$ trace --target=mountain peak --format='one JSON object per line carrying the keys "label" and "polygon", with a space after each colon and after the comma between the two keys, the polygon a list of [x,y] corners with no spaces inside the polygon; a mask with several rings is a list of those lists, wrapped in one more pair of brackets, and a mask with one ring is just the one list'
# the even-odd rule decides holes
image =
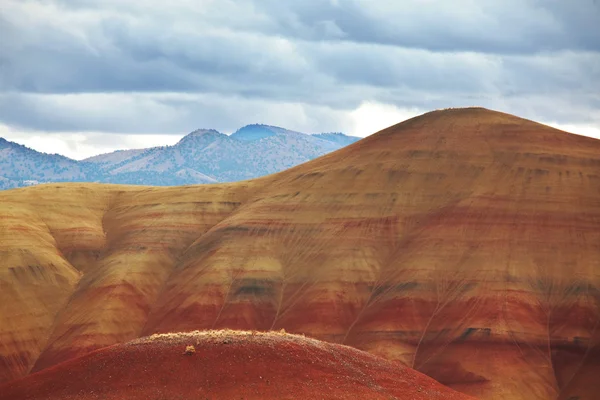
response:
{"label": "mountain peak", "polygon": [[226,135],[214,129],[198,129],[183,137],[176,145],[194,142],[199,141],[197,140],[205,141],[207,140],[212,141],[218,137],[222,136],[226,136]]}
{"label": "mountain peak", "polygon": [[28,149],[27,147],[21,144],[8,140],[4,138],[0,137],[0,149],[7,148],[12,148],[14,149],[19,148],[23,148]]}
{"label": "mountain peak", "polygon": [[272,126],[260,124],[251,124],[243,127],[239,129],[231,135],[232,138],[243,141],[254,141],[273,136],[275,136],[278,132],[285,131],[283,128]]}
{"label": "mountain peak", "polygon": [[193,131],[185,136],[186,137],[196,137],[210,135],[219,135],[223,134],[214,129],[198,129],[194,131]]}
{"label": "mountain peak", "polygon": [[428,112],[408,120],[409,121],[416,119],[427,120],[432,120],[442,118],[450,118],[458,120],[472,120],[476,119],[480,122],[495,122],[499,119],[506,120],[525,121],[524,119],[513,115],[494,110],[487,109],[483,107],[457,107],[455,108],[444,108]]}

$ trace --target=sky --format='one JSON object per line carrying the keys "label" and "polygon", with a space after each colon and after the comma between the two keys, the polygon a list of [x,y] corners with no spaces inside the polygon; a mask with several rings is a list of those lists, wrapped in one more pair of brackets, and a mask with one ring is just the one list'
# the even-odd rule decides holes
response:
{"label": "sky", "polygon": [[339,131],[362,137],[416,115],[443,107],[482,106],[539,121],[568,131],[600,138],[600,0],[397,0],[137,0],[0,0],[0,136],[42,151],[79,159],[114,150],[172,144],[194,129],[213,128],[228,134],[249,123],[263,123],[308,133]]}

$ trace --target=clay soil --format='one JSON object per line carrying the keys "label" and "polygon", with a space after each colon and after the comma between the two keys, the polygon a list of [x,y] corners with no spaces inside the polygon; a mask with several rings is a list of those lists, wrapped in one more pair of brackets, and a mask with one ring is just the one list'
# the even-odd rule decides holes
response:
{"label": "clay soil", "polygon": [[297,335],[282,333],[265,333],[228,330],[157,335],[102,349],[0,387],[0,400],[35,399],[284,399],[468,399],[469,397],[449,389],[423,374],[401,365],[346,346],[331,344]]}

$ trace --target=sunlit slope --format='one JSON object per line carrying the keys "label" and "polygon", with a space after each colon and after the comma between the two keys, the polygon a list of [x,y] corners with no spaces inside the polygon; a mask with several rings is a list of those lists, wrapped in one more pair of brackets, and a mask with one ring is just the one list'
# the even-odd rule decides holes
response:
{"label": "sunlit slope", "polygon": [[[3,192],[0,196],[0,380],[6,380],[26,374],[36,362],[52,364],[99,347],[136,338],[144,326],[148,312],[169,272],[189,244],[240,205],[247,185],[241,184],[225,188],[219,185],[171,188],[162,188],[85,184],[65,184],[60,186],[48,185]],[[66,339],[68,347],[55,347],[55,340],[64,343]],[[37,360],[44,348],[43,358]]]}
{"label": "sunlit slope", "polygon": [[[23,266],[16,268],[27,277],[28,287],[7,274],[12,265],[2,263],[2,284],[15,292],[2,301],[0,318],[23,318],[23,324],[12,322],[0,325],[9,342],[1,341],[7,378],[40,369],[93,349],[153,333],[217,328],[284,329],[356,347],[407,364],[460,391],[486,399],[508,397],[516,399],[592,398],[600,388],[596,378],[600,372],[600,141],[571,134],[505,114],[482,109],[459,109],[432,112],[389,128],[348,147],[281,173],[241,184],[160,189],[89,185],[34,188],[0,193],[2,210],[10,203],[24,211],[4,224],[23,219],[42,232],[4,250],[13,255],[28,251],[44,271],[59,270],[60,281],[48,283]],[[81,234],[60,235],[66,229],[89,228]],[[0,231],[17,238],[8,224]],[[52,304],[42,297],[48,291]]]}

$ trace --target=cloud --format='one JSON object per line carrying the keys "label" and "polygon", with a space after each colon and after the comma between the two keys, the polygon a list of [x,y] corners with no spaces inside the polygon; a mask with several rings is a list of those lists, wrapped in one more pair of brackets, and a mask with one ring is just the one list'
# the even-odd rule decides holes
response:
{"label": "cloud", "polygon": [[273,102],[269,100],[251,99],[240,96],[226,96],[218,94],[168,93],[134,93],[26,94],[13,94],[0,95],[0,120],[16,129],[61,132],[94,132],[145,134],[152,133],[169,133],[184,134],[199,128],[212,128],[229,133],[246,124],[253,123],[269,123],[307,132],[333,131],[343,117],[343,111],[336,110],[324,105],[313,105],[291,102]]}
{"label": "cloud", "polygon": [[600,140],[600,127],[578,124],[560,124],[553,122],[547,122],[546,124],[553,127],[567,132],[595,138]]}
{"label": "cloud", "polygon": [[139,134],[135,135],[125,134],[108,134],[101,132],[83,132],[79,133],[67,132],[55,132],[25,131],[15,130],[8,126],[0,124],[0,137],[21,144],[38,151],[52,154],[57,153],[73,159],[80,160],[97,155],[124,149],[134,149],[170,145],[174,144],[184,135]]}
{"label": "cloud", "polygon": [[180,135],[197,128],[214,128],[228,132],[246,123],[263,122],[311,132],[344,130],[351,133],[380,128],[381,122],[406,115],[404,110],[428,110],[437,108],[479,105],[542,121],[588,127],[600,126],[600,28],[600,3],[594,0],[576,0],[577,4],[556,0],[448,1],[436,0],[409,0],[401,2],[375,2],[364,0],[313,1],[251,0],[188,0],[123,2],[115,0],[3,0],[0,27],[0,53],[0,123],[22,132],[142,134],[167,134]]}
{"label": "cloud", "polygon": [[395,106],[387,104],[383,104],[375,102],[366,102],[361,104],[358,108],[350,113],[350,118],[352,127],[350,132],[355,136],[364,137],[372,133],[377,132],[388,127],[396,124],[401,121],[403,121],[424,113],[424,110],[414,109],[401,109]]}

